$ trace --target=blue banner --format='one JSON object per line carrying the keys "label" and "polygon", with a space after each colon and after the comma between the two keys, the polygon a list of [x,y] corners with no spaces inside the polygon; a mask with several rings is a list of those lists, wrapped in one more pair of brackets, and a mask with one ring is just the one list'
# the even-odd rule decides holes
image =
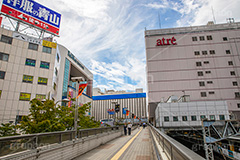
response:
{"label": "blue banner", "polygon": [[122,113],[125,114],[126,114],[126,112],[127,108],[122,108]]}

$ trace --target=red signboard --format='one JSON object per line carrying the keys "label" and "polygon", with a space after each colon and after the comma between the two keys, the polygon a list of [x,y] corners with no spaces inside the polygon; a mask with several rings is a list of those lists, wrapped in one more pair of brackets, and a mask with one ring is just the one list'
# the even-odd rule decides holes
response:
{"label": "red signboard", "polygon": [[173,36],[172,38],[166,39],[165,38],[159,39],[156,41],[156,46],[170,45],[173,44],[171,45],[176,45],[177,43],[176,44],[176,40]]}
{"label": "red signboard", "polygon": [[77,98],[82,95],[82,94],[84,90],[87,86],[89,84],[80,84],[79,87],[78,94]]}

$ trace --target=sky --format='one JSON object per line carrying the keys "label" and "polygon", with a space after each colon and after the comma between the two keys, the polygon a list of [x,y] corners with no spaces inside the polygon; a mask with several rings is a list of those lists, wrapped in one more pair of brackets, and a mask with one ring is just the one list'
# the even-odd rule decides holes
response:
{"label": "sky", "polygon": [[55,38],[57,42],[69,49],[94,75],[94,87],[99,87],[102,91],[111,89],[120,90],[133,91],[138,88],[143,88],[146,92],[146,64],[144,31],[153,29],[166,28],[182,27],[200,25],[206,25],[208,21],[215,20],[217,24],[226,23],[226,18],[234,18],[236,22],[240,22],[240,0],[152,0],[50,0],[34,0],[45,6],[61,14],[60,38]]}

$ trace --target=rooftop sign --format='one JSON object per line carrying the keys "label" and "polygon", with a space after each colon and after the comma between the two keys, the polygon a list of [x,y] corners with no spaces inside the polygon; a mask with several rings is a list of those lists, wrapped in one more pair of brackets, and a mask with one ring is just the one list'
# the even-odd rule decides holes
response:
{"label": "rooftop sign", "polygon": [[173,44],[171,45],[176,45],[177,43],[176,44],[176,40],[173,36],[172,38],[166,39],[165,38],[159,39],[156,41],[156,46],[170,45]]}
{"label": "rooftop sign", "polygon": [[55,35],[59,35],[59,31],[61,18],[61,14],[58,13],[36,2],[32,0],[3,0],[1,11],[1,12],[14,19],[17,19],[28,24],[35,26],[38,28],[43,29]]}

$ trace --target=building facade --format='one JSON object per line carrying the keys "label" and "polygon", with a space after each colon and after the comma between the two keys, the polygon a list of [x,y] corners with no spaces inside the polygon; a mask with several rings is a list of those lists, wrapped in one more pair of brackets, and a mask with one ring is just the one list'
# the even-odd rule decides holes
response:
{"label": "building facade", "polygon": [[148,90],[148,106],[150,119],[154,119],[155,109],[159,102],[165,102],[169,96],[174,95],[180,97],[184,95],[190,95],[190,101],[226,101],[228,108],[231,113],[237,113],[240,109],[240,83],[239,79],[240,71],[240,23],[213,24],[209,23],[208,25],[200,26],[176,28],[167,29],[149,30],[145,31],[146,52],[147,66]]}
{"label": "building facade", "polygon": [[[97,120],[113,118],[115,118],[116,115],[110,115],[108,112],[109,109],[115,109],[115,105],[119,103],[119,111],[116,117],[121,118],[132,118],[132,114],[136,115],[136,117],[145,119],[146,117],[147,119],[146,99],[146,93],[130,93],[126,92],[125,94],[119,93],[121,94],[117,94],[118,92],[114,94],[113,95],[113,91],[112,90],[111,94],[99,95],[93,96],[93,102],[91,110],[91,116],[92,116]],[[129,116],[126,116],[123,112],[123,108],[125,108],[130,111],[130,112]]]}
{"label": "building facade", "polygon": [[74,97],[76,85],[71,81],[71,77],[84,77],[89,85],[84,94],[81,98],[80,102],[83,103],[91,101],[92,93],[92,86],[93,74],[66,48],[59,44],[32,37],[2,28],[0,28],[1,39],[0,40],[0,123],[12,122],[16,122],[16,117],[20,117],[29,113],[29,101],[34,98],[43,99],[49,98],[58,101],[64,99],[70,92]]}

